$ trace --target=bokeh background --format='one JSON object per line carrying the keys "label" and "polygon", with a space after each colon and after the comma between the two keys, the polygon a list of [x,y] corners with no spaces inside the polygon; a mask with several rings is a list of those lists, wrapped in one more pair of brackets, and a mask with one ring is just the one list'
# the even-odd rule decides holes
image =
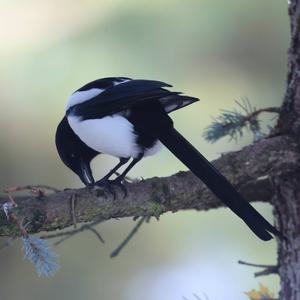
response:
{"label": "bokeh background", "polygon": [[[79,180],[59,161],[54,144],[55,129],[63,114],[67,97],[75,90],[90,80],[107,76],[121,76],[162,80],[174,85],[176,89],[200,98],[201,102],[173,114],[176,126],[207,158],[214,159],[224,152],[237,149],[252,142],[251,134],[235,143],[224,139],[211,146],[202,137],[202,132],[219,110],[235,108],[234,100],[247,96],[255,107],[279,106],[284,94],[289,31],[286,0],[230,0],[222,1],[200,0],[151,0],[88,0],[84,1],[58,0],[2,0],[0,13],[0,87],[1,114],[0,123],[0,188],[16,185],[43,183],[60,188],[81,186]],[[17,242],[0,252],[0,298],[4,300],[51,299],[158,300],[195,299],[194,294],[214,300],[234,299],[239,300],[248,299],[244,293],[262,283],[276,293],[279,288],[278,278],[274,276],[256,279],[252,276],[255,270],[237,264],[238,259],[259,263],[272,264],[276,262],[276,245],[274,241],[266,243],[259,241],[227,208],[208,212],[181,212],[163,215],[159,222],[153,220],[142,227],[139,233],[117,258],[110,259],[109,254],[123,239],[135,223],[130,219],[109,221],[97,227],[107,242],[104,246],[89,232],[78,235],[57,247],[56,251],[60,255],[61,271],[51,279],[38,278],[32,265],[22,259],[21,244]],[[131,177],[167,176],[186,168],[165,150],[159,156],[146,159],[131,172]],[[98,158],[93,165],[98,178],[116,162],[104,156]],[[271,206],[258,204],[256,206],[268,219],[273,220]]]}

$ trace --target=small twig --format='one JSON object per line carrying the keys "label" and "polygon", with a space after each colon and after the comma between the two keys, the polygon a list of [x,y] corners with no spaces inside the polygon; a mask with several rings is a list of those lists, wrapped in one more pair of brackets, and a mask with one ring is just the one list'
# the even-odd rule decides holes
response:
{"label": "small twig", "polygon": [[17,205],[12,196],[9,193],[8,197],[9,195],[10,202],[7,202],[2,205],[2,208],[5,214],[6,214],[7,220],[12,220],[18,227],[22,236],[25,238],[28,237],[28,234],[26,229],[24,225],[23,227],[24,218],[23,218],[20,220],[16,214],[12,211]]}
{"label": "small twig", "polygon": [[75,230],[77,227],[77,223],[75,211],[75,209],[76,195],[74,192],[71,197],[71,213],[73,222],[73,226]]}
{"label": "small twig", "polygon": [[65,235],[64,237],[57,241],[52,245],[57,246],[62,243],[76,234],[77,233],[71,233],[73,234],[70,233],[69,235]]}
{"label": "small twig", "polygon": [[45,196],[45,192],[43,189],[49,190],[53,192],[60,192],[60,190],[53,187],[51,187],[47,185],[27,185],[25,186],[16,186],[7,188],[3,190],[6,193],[10,195],[12,193],[28,190],[33,194],[39,197],[41,197]]}
{"label": "small twig", "polygon": [[246,261],[239,260],[238,263],[244,265],[255,267],[266,268],[270,267],[274,267],[274,265],[273,265],[257,264],[245,262]]}
{"label": "small twig", "polygon": [[4,192],[9,194],[21,191],[28,190],[32,193],[35,194],[40,194],[41,192],[41,190],[40,190],[34,186],[33,186],[27,185],[29,186],[16,186],[7,188],[3,190]]}
{"label": "small twig", "polygon": [[206,293],[203,293],[204,296],[206,300],[209,300],[209,298]]}
{"label": "small twig", "polygon": [[100,234],[96,229],[91,227],[92,228],[89,228],[90,231],[95,234],[100,241],[100,242],[105,243],[105,241]]}
{"label": "small twig", "polygon": [[21,221],[15,214],[11,213],[10,216],[12,220],[16,223],[20,230],[21,234],[24,238],[28,237],[28,233],[26,229],[23,225],[23,223],[24,219],[22,217]]}
{"label": "small twig", "polygon": [[272,274],[278,274],[279,265],[274,265],[256,264],[250,263],[240,260],[238,262],[239,264],[253,267],[264,268],[264,270],[257,272],[254,273],[254,275],[255,277],[264,276]]}
{"label": "small twig", "polygon": [[11,203],[13,207],[17,207],[17,204],[14,199],[12,195],[8,193],[9,202]]}
{"label": "small twig", "polygon": [[[68,230],[70,231],[63,232],[61,231],[56,233],[45,235],[40,236],[41,239],[52,239],[60,237],[63,237],[68,235],[74,231],[72,230]],[[80,232],[78,229],[74,230],[75,231],[77,232],[75,233]]]}
{"label": "small twig", "polygon": [[28,187],[33,187],[37,188],[44,189],[54,192],[59,192],[62,190],[46,185],[35,185],[33,186],[29,185]]}
{"label": "small twig", "polygon": [[26,229],[26,226],[23,226],[24,218],[22,217],[21,221],[13,211],[13,209],[17,207],[17,203],[15,201],[13,197],[10,193],[11,193],[11,190],[9,190],[5,192],[8,194],[9,202],[4,203],[2,206],[2,208],[5,214],[6,214],[7,220],[11,220],[16,223],[16,224],[19,228],[21,234],[24,238],[28,237],[28,233]]}
{"label": "small twig", "polygon": [[263,270],[259,272],[254,273],[254,276],[257,277],[261,276],[265,276],[273,274],[278,274],[278,266],[273,266],[275,267],[270,267]]}
{"label": "small twig", "polygon": [[243,98],[239,101],[235,101],[241,110],[234,109],[232,110],[221,110],[221,114],[217,117],[213,118],[212,124],[206,128],[203,135],[207,141],[211,142],[215,142],[221,138],[226,136],[230,136],[230,140],[237,140],[238,138],[243,136],[243,129],[247,129],[248,131],[253,132],[255,141],[259,140],[260,138],[265,136],[261,131],[260,121],[258,119],[258,115],[265,112],[270,113],[280,113],[280,107],[270,107],[259,109],[257,109],[251,105],[249,100],[247,98]]}
{"label": "small twig", "polygon": [[[62,238],[54,243],[55,247],[56,246],[60,244],[66,240],[70,238],[79,233],[84,231],[94,229],[92,228],[102,222],[104,221],[100,220],[102,221],[97,220],[89,224],[85,224],[80,227],[79,228],[63,232],[60,232],[52,234],[45,235],[40,237],[42,239],[51,239],[55,238],[62,237]],[[98,232],[96,233],[98,233],[97,237],[98,237],[100,241],[104,241],[103,239]]]}
{"label": "small twig", "polygon": [[[82,229],[82,226],[76,229],[70,230],[64,232],[60,232],[51,234],[45,235],[40,236],[41,239],[52,239],[60,237],[64,237],[68,236],[69,238],[82,231],[87,230],[86,228],[84,229]],[[85,226],[84,224],[83,226]]]}
{"label": "small twig", "polygon": [[37,197],[41,197],[45,196],[45,192],[39,188],[35,186],[27,185],[29,186],[16,186],[7,188],[3,190],[5,193],[9,194],[21,191],[28,190],[33,194],[39,196]]}
{"label": "small twig", "polygon": [[138,230],[144,222],[148,218],[147,216],[143,216],[134,227],[130,232],[128,235],[120,245],[113,251],[111,253],[110,257],[112,258],[117,256],[120,252],[128,243],[137,232]]}
{"label": "small twig", "polygon": [[275,113],[279,114],[280,112],[280,107],[266,107],[268,108],[264,108],[256,110],[255,110],[252,112],[247,116],[245,116],[245,122],[250,121],[251,121],[251,119],[255,118],[260,114],[266,112],[271,113]]}

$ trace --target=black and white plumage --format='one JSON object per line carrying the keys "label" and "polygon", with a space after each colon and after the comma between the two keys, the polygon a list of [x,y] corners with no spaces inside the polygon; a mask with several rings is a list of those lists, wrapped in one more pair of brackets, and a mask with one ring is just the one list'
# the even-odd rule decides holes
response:
{"label": "black and white plumage", "polygon": [[[128,171],[140,160],[144,157],[156,154],[163,144],[199,178],[209,187],[211,191],[246,223],[257,236],[263,240],[268,240],[272,238],[270,233],[280,236],[280,233],[253,208],[234,188],[183,136],[174,129],[173,122],[167,114],[199,100],[197,98],[186,96],[180,93],[167,90],[170,85],[159,81],[145,80],[134,80],[122,77],[115,77],[96,80],[85,85],[73,93],[68,100],[65,116],[57,128],[56,137],[56,143],[59,155],[65,164],[77,174],[85,185],[92,186],[96,184],[121,183]],[[91,160],[101,152],[120,158],[119,164],[100,180],[95,183],[90,166]],[[122,174],[113,181],[108,179],[122,166],[132,158],[131,162]]]}

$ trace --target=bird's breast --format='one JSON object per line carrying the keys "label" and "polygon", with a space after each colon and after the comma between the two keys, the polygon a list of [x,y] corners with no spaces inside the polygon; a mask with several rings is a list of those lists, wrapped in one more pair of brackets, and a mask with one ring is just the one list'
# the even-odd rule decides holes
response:
{"label": "bird's breast", "polygon": [[135,132],[133,124],[124,117],[120,115],[112,115],[97,119],[93,119],[81,120],[81,118],[77,116],[68,116],[68,121],[70,126],[77,136],[88,146],[96,151],[118,157],[137,157],[140,153],[144,153],[145,156],[155,154],[160,148],[159,142],[154,143],[152,147],[148,149],[144,149],[137,143],[138,137]]}

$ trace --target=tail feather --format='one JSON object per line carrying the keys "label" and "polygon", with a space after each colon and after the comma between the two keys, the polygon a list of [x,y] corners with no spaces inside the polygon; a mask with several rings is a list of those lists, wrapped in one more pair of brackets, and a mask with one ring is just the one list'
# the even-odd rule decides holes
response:
{"label": "tail feather", "polygon": [[222,174],[200,153],[178,132],[173,127],[169,127],[169,129],[159,133],[159,138],[162,143],[180,160],[200,179],[207,185],[209,189],[235,213],[239,216],[258,237],[263,240],[270,240],[272,237],[271,233],[277,236],[282,237],[281,233],[273,226],[261,215],[242,197]]}

